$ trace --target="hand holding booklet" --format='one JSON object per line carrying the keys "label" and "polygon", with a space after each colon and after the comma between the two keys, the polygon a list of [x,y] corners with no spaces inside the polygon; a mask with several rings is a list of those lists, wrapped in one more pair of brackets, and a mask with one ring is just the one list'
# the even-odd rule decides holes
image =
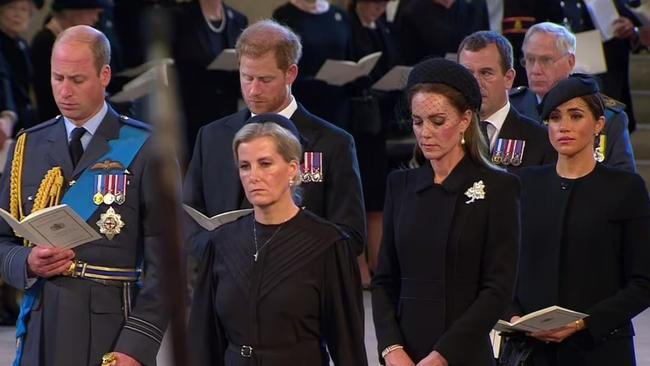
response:
{"label": "hand holding booklet", "polygon": [[320,80],[332,85],[341,86],[355,80],[360,77],[368,75],[372,71],[382,54],[381,52],[376,52],[365,56],[357,62],[340,60],[327,59],[314,78]]}
{"label": "hand holding booklet", "polygon": [[209,231],[212,231],[224,224],[234,221],[243,216],[244,216],[253,211],[253,209],[244,209],[225,212],[219,214],[211,217],[208,217],[199,211],[189,205],[183,204],[183,207],[185,210],[200,226]]}
{"label": "hand holding booklet", "polygon": [[552,306],[533,312],[521,317],[516,321],[512,323],[500,319],[494,327],[494,330],[502,332],[532,332],[552,330],[558,328],[587,317],[589,315],[557,306]]}
{"label": "hand holding booklet", "polygon": [[0,215],[14,231],[18,235],[36,245],[53,247],[65,249],[71,249],[78,246],[101,238],[100,234],[86,223],[71,207],[65,204],[61,204],[43,209],[32,213],[20,221],[16,219],[8,212],[0,208]]}

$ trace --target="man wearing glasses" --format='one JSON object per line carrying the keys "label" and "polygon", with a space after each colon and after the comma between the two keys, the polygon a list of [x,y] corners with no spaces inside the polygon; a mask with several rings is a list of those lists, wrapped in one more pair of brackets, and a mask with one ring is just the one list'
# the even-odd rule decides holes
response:
{"label": "man wearing glasses", "polygon": [[[575,65],[576,37],[564,27],[550,22],[544,22],[532,26],[526,33],[523,44],[523,56],[521,60],[525,68],[528,80],[528,88],[522,87],[513,90],[510,95],[510,102],[521,113],[540,122],[538,108],[547,92],[551,89],[560,81],[569,77]],[[624,111],[625,105],[602,94],[605,111],[606,124],[602,132],[595,140],[598,161],[606,165],[617,167],[632,171],[636,170],[633,153],[628,130],[628,116]]]}

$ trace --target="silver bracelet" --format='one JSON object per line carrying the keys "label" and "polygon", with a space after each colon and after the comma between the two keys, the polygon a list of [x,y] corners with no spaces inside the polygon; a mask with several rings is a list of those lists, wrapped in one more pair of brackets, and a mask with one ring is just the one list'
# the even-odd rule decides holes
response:
{"label": "silver bracelet", "polygon": [[382,358],[385,358],[389,353],[398,349],[402,349],[404,348],[403,346],[398,344],[393,344],[395,345],[391,345],[385,348],[381,353]]}

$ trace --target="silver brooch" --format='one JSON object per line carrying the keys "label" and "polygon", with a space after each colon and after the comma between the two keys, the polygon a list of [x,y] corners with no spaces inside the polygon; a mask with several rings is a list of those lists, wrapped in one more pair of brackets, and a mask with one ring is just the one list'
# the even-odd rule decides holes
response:
{"label": "silver brooch", "polygon": [[465,193],[465,195],[470,199],[464,203],[468,204],[473,203],[475,200],[480,199],[484,199],[485,197],[485,186],[482,180],[479,181],[474,183],[471,188],[468,189]]}

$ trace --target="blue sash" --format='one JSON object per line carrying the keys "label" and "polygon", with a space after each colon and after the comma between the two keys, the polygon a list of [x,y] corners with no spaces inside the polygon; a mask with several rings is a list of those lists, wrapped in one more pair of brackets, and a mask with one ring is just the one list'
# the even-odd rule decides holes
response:
{"label": "blue sash", "polygon": [[[151,132],[128,125],[124,125],[120,128],[119,139],[109,141],[110,151],[97,160],[99,161],[110,160],[115,161],[119,161],[124,167],[128,167],[149,137]],[[82,219],[87,221],[99,207],[92,202],[94,173],[90,169],[86,169],[81,175],[77,181],[64,195],[62,199],[62,203],[66,204],[72,208]],[[27,332],[27,323],[33,305],[38,299],[44,282],[40,278],[34,285],[25,291],[16,327],[17,350],[13,366],[19,366],[22,358],[24,343],[24,339]]]}

